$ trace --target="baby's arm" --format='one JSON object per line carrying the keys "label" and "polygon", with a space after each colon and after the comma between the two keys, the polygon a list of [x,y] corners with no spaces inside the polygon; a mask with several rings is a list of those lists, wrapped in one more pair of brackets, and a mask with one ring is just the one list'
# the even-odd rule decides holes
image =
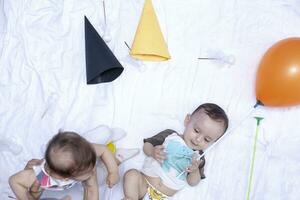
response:
{"label": "baby's arm", "polygon": [[199,183],[201,178],[199,170],[195,170],[195,171],[189,173],[187,177],[187,181],[190,186],[194,186],[198,184]]}
{"label": "baby's arm", "polygon": [[35,174],[33,170],[31,169],[25,169],[27,170],[23,170],[13,175],[9,178],[9,182],[10,186],[17,198],[17,199],[22,200],[27,200],[38,199],[38,198],[41,194],[41,192],[38,193],[37,196],[32,196],[34,195],[28,192],[28,188],[29,188],[33,185],[36,180]]}
{"label": "baby's arm", "polygon": [[163,162],[166,158],[166,156],[164,150],[164,146],[162,145],[153,146],[151,143],[147,142],[145,142],[143,148],[143,150],[146,155],[150,157],[152,157],[159,162]]}
{"label": "baby's arm", "polygon": [[145,142],[143,146],[143,150],[146,155],[150,157],[152,157],[153,151],[154,151],[154,147],[151,143],[147,142]]}
{"label": "baby's arm", "polygon": [[118,166],[116,160],[114,156],[111,152],[105,145],[97,144],[93,144],[95,150],[98,158],[99,157],[100,157],[105,165],[108,171],[107,183],[110,188],[118,182],[119,180]]}
{"label": "baby's arm", "polygon": [[96,168],[94,168],[94,171],[91,177],[87,180],[83,182],[84,188],[84,200],[98,200],[99,198],[98,184],[97,179],[97,175]]}
{"label": "baby's arm", "polygon": [[170,135],[176,131],[170,130],[172,129],[168,129],[163,131],[162,131],[155,135],[149,138],[144,139],[144,143],[143,150],[146,155],[150,157],[152,157],[159,162],[161,162],[161,163],[166,159],[166,155],[165,155],[163,143],[164,143],[166,137]]}
{"label": "baby's arm", "polygon": [[203,160],[200,160],[196,158],[199,156],[195,155],[194,155],[192,159],[192,163],[191,166],[188,167],[186,171],[188,172],[187,181],[187,182],[190,186],[194,186],[198,184],[200,182],[201,178],[200,169],[199,171],[199,166]]}

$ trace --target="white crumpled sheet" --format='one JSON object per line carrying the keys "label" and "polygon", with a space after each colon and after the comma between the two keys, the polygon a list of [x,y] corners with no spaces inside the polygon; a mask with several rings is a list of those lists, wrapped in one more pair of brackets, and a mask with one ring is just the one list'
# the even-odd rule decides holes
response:
{"label": "white crumpled sheet", "polygon": [[[250,1],[220,0],[209,1],[153,0],[153,4],[172,59],[161,63],[136,61],[128,56],[128,49],[123,42],[132,43],[143,4],[142,0],[115,0],[105,1],[106,9],[106,26],[101,0],[74,1],[46,0],[8,1],[0,0],[0,161],[0,199],[8,199],[8,195],[13,196],[7,181],[9,176],[22,169],[29,159],[42,157],[42,147],[59,129],[74,130],[80,133],[102,124],[121,127],[127,131],[127,137],[118,143],[118,147],[142,147],[143,138],[148,137],[166,128],[182,131],[185,114],[191,112],[198,105],[205,102],[214,102],[222,106],[229,115],[231,132],[206,155],[206,178],[197,187],[188,187],[177,194],[174,199],[236,200],[245,199],[256,124],[254,116],[264,116],[259,134],[251,196],[251,200],[295,200],[300,198],[300,133],[300,107],[276,108],[259,107],[248,115],[255,103],[255,74],[261,57],[271,45],[284,38],[299,36],[300,14],[299,10],[300,4],[298,0],[256,0]],[[86,85],[85,74],[84,39],[83,20],[84,14],[88,17],[99,33],[106,38],[107,43],[125,68],[123,74],[113,83],[93,85]],[[123,196],[122,181],[112,191],[101,185],[101,199],[120,200]],[[142,153],[119,167],[121,175],[129,168],[140,168],[144,157]],[[82,199],[80,186],[69,191],[75,199]],[[220,61],[200,60],[196,59],[205,56],[219,56]]]}

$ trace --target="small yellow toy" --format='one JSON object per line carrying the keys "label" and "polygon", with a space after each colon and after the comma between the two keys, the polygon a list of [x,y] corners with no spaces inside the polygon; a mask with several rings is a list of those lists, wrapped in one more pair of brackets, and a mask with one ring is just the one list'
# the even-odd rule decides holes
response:
{"label": "small yellow toy", "polygon": [[114,143],[112,142],[108,142],[110,143],[106,144],[107,147],[114,155],[116,151],[116,147]]}

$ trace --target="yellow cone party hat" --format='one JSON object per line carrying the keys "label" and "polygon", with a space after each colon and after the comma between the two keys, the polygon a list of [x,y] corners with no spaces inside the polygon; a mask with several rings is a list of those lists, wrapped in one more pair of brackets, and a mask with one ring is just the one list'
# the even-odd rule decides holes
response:
{"label": "yellow cone party hat", "polygon": [[143,10],[137,30],[135,36],[132,46],[130,54],[133,57],[137,59],[151,61],[164,61],[170,59],[170,56],[159,25],[153,6],[151,0],[145,0],[145,2]]}

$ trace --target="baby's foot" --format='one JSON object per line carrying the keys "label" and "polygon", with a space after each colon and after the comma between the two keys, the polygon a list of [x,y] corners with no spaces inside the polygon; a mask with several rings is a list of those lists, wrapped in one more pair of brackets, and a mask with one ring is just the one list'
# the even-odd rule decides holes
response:
{"label": "baby's foot", "polygon": [[101,144],[106,144],[110,142],[112,133],[111,129],[108,126],[104,125],[100,125],[88,131],[83,133],[82,136],[90,142],[92,143]]}
{"label": "baby's foot", "polygon": [[109,138],[110,142],[109,140],[108,143],[111,142],[115,142],[125,137],[126,135],[126,133],[123,129],[119,128],[112,128],[111,131],[112,132],[110,136],[110,140]]}
{"label": "baby's foot", "polygon": [[118,148],[117,150],[116,148],[116,152],[115,155],[118,161],[121,163],[137,155],[140,151],[140,150],[136,148],[132,149]]}

